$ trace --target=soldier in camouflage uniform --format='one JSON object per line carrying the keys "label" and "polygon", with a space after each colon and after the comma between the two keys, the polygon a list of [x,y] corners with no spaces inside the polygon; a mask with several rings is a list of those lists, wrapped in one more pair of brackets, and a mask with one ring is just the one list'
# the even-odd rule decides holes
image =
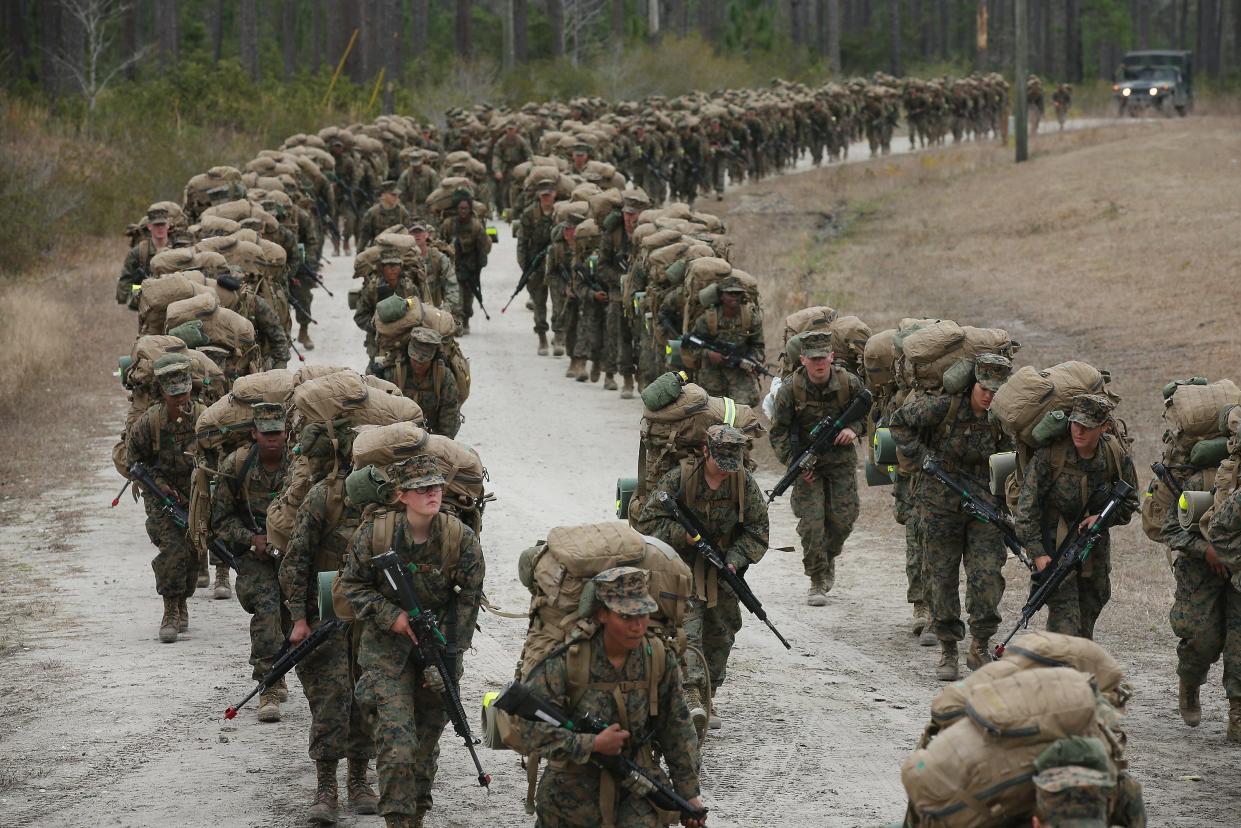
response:
{"label": "soldier in camouflage uniform", "polygon": [[153,367],[163,400],[149,408],[131,426],[126,436],[126,452],[130,463],[142,462],[162,489],[163,493],[143,492],[148,537],[159,551],[152,562],[157,591],[163,599],[164,610],[159,629],[159,640],[165,643],[176,642],[179,632],[185,632],[189,625],[187,599],[194,593],[198,578],[198,556],[183,530],[159,507],[162,496],[171,497],[184,507],[188,504],[193,463],[189,453],[194,449],[195,423],[206,407],[190,399],[192,383],[189,358],[173,354],[159,358]]}
{"label": "soldier in camouflage uniform", "polygon": [[1037,757],[1034,764],[1036,775],[1033,780],[1036,792],[1034,824],[1050,828],[1104,828],[1115,823],[1109,819],[1109,801],[1117,784],[1116,773],[1103,744],[1096,738],[1070,737],[1056,741]]}
{"label": "soldier in camouflage uniform", "polygon": [[494,144],[491,156],[491,168],[496,184],[496,209],[502,213],[509,208],[508,199],[513,168],[531,158],[533,152],[528,141],[518,133],[518,124],[511,120],[504,124],[504,134]]}
{"label": "soldier in camouflage uniform", "polygon": [[[738,573],[761,560],[768,548],[769,526],[766,498],[750,473],[743,467],[743,454],[750,440],[732,426],[716,425],[709,428],[702,456],[687,459],[666,473],[653,488],[635,525],[640,532],[659,538],[677,550],[694,571],[694,597],[689,601],[685,624],[688,647],[685,669],[686,700],[701,737],[707,721],[704,699],[715,694],[726,678],[727,664],[736,633],[742,626],[740,601],[728,587],[719,583],[717,572],[705,564],[682,527],[659,503],[658,495],[665,491],[700,522],[708,539],[725,557],[725,564]],[[705,672],[693,649],[706,658]],[[721,726],[717,716],[711,715],[711,728]]]}
{"label": "soldier in camouflage uniform", "polygon": [[425,264],[423,276],[424,284],[420,290],[424,299],[439,308],[450,312],[457,324],[461,325],[462,317],[460,288],[451,258],[442,250],[430,242],[430,227],[424,222],[415,218],[410,230]]}
{"label": "soldier in camouflage uniform", "polygon": [[592,218],[579,223],[574,233],[572,263],[572,289],[578,300],[578,326],[571,364],[578,382],[596,382],[605,371],[608,377],[604,390],[616,390],[615,375],[615,342],[607,338],[607,310],[612,290],[619,292],[619,277],[615,286],[608,279],[616,274],[600,268],[598,248],[601,234],[600,229]]}
{"label": "soldier in camouflage uniform", "polygon": [[[309,755],[316,762],[317,784],[314,802],[307,815],[311,822],[333,824],[337,817],[337,769],[340,759],[347,758],[347,796],[356,814],[376,814],[377,798],[367,781],[367,763],[374,754],[373,733],[354,694],[354,678],[357,673],[356,653],[350,645],[354,626],[350,624],[332,636],[295,667],[311,712]],[[320,571],[339,571],[343,566],[349,541],[362,519],[362,509],[344,497],[348,464],[345,456],[339,471],[312,485],[298,510],[289,544],[279,566],[280,586],[293,626],[289,638],[293,647],[305,640],[320,623],[318,577]]]}
{"label": "soldier in camouflage uniform", "polygon": [[[726,276],[718,284],[720,300],[718,305],[706,309],[695,321],[691,333],[705,340],[733,347],[737,353],[761,365],[766,361],[761,309],[748,301],[746,288],[736,276]],[[712,395],[733,398],[736,402],[753,406],[758,405],[760,393],[759,383],[754,371],[746,366],[731,367],[726,364],[726,357],[707,348],[700,348],[685,340],[682,345],[683,356],[688,356],[699,366],[694,373],[694,381]]]}
{"label": "soldier in camouflage uniform", "polygon": [[466,191],[459,191],[453,196],[455,214],[445,219],[440,230],[440,236],[454,247],[456,272],[462,295],[463,335],[468,335],[475,297],[481,294],[481,272],[486,266],[491,246],[491,240],[482,221],[474,216],[472,198]]}
{"label": "soldier in camouflage uniform", "polygon": [[[357,193],[360,175],[355,154],[346,149],[341,138],[332,138],[328,149],[334,160],[334,168],[330,176],[333,183],[334,199],[337,206],[338,219],[342,220],[341,238],[346,256],[351,255],[350,241],[354,236],[364,205],[358,203]],[[338,246],[334,251],[334,255],[340,255],[341,251]]]}
{"label": "soldier in camouflage uniform", "polygon": [[393,295],[405,298],[415,297],[422,298],[420,289],[416,279],[404,270],[404,261],[400,250],[394,247],[383,246],[380,252],[379,269],[366,277],[358,298],[354,314],[355,324],[366,333],[365,346],[369,358],[373,359],[378,354],[374,318],[376,306],[383,299]]}
{"label": "soldier in camouflage uniform", "polygon": [[397,182],[397,194],[402,204],[416,217],[425,219],[429,217],[429,210],[426,204],[426,199],[439,185],[440,178],[436,171],[424,163],[424,152],[417,150],[409,154],[409,165],[401,174]]}
{"label": "soldier in camouflage uniform", "polygon": [[369,247],[379,235],[389,228],[398,225],[408,227],[413,221],[413,216],[398,199],[396,182],[389,180],[383,182],[379,188],[379,202],[368,209],[358,225],[357,246],[359,253]]}
{"label": "soldier in camouflage uniform", "polygon": [[[1047,567],[1062,541],[1076,528],[1086,529],[1107,499],[1110,486],[1122,479],[1136,488],[1136,478],[1131,457],[1121,438],[1108,433],[1114,403],[1103,395],[1080,395],[1074,399],[1070,419],[1071,436],[1035,451],[1024,470],[1022,484],[1013,516],[1018,541],[1032,553],[1039,573]],[[1110,538],[1106,529],[1079,570],[1070,574],[1048,600],[1047,630],[1093,639],[1095,622],[1110,597]],[[1127,524],[1138,505],[1136,493],[1123,500],[1115,515],[1113,526]],[[1075,518],[1080,521],[1079,528],[1070,524]]]}
{"label": "soldier in camouflage uniform", "polygon": [[[408,613],[397,604],[395,594],[372,564],[372,557],[390,549],[415,568],[414,584],[422,609],[440,618],[447,643],[446,661],[459,681],[462,671],[462,655],[470,646],[480,605],[485,566],[477,535],[455,517],[439,512],[445,480],[432,456],[421,454],[389,468],[399,502],[396,512],[378,512],[368,517],[353,537],[342,576],[342,588],[361,626],[359,664],[362,674],[355,689],[368,715],[373,715],[379,783],[379,811],[390,826],[422,826],[425,814],[433,806],[432,787],[437,765],[440,737],[448,717],[441,699],[442,681],[437,670],[424,670],[415,654]],[[380,515],[385,527],[395,524],[390,538],[375,538]]]}
{"label": "soldier in camouflage uniform", "polygon": [[[1004,590],[1003,568],[1007,555],[998,527],[978,521],[962,511],[960,498],[939,481],[920,472],[913,479],[912,492],[922,531],[932,628],[941,645],[941,658],[935,674],[940,681],[955,681],[959,678],[958,644],[964,637],[959,591],[961,566],[965,566],[966,599],[971,639],[966,661],[972,671],[991,661],[989,641],[1000,623],[999,606]],[[892,414],[890,431],[900,451],[918,466],[929,456],[959,483],[984,500],[998,506],[989,490],[989,458],[994,453],[1011,450],[1012,442],[988,415],[992,398],[1011,373],[1012,363],[1002,355],[982,354],[975,362],[975,380],[965,392],[953,395],[916,394]]]}
{"label": "soldier in camouflage uniform", "polygon": [[462,422],[459,386],[455,376],[440,349],[442,338],[438,332],[419,325],[411,331],[407,348],[408,359],[386,369],[385,378],[399,386],[404,395],[416,401],[423,411],[427,430],[454,439]]}
{"label": "soldier in camouflage uniform", "polygon": [[[534,308],[534,331],[538,339],[537,355],[548,355],[547,332],[549,328],[547,314],[548,287],[544,262],[550,250],[554,226],[555,181],[547,178],[536,182],[537,201],[526,208],[520,216],[517,231],[517,253],[518,263],[524,276],[528,271],[527,289]],[[558,341],[559,355],[563,353],[563,343]]]}
{"label": "soldier in camouflage uniform", "polygon": [[[589,763],[592,755],[610,756],[623,754],[668,782],[659,764],[658,750],[670,770],[671,786],[694,807],[700,807],[698,774],[699,760],[698,744],[682,692],[681,675],[674,654],[655,637],[647,635],[650,614],[658,608],[649,594],[647,571],[631,567],[619,567],[603,571],[594,578],[598,632],[572,649],[560,647],[531,670],[525,685],[537,697],[575,719],[587,713],[613,724],[600,734],[585,736],[542,722],[516,718],[512,721],[523,743],[550,763],[539,784],[536,800],[536,828],[595,828],[606,824],[622,828],[654,828],[665,825],[646,798],[617,790],[618,784],[609,773]],[[683,822],[691,828],[705,826],[705,819]],[[573,665],[583,663],[579,654],[588,657],[580,676]],[[650,684],[657,683],[653,701]]]}
{"label": "soldier in camouflage uniform", "polygon": [[[544,262],[546,283],[552,303],[553,355],[560,356],[567,352],[572,355],[576,346],[580,300],[572,289],[573,281],[572,264],[576,227],[587,218],[588,205],[585,201],[568,204],[563,214],[563,221],[554,228],[552,235],[553,241]],[[576,378],[578,371],[578,362],[572,357],[565,373],[566,378]]]}
{"label": "soldier in camouflage uniform", "polygon": [[622,288],[625,275],[629,269],[634,253],[631,235],[637,224],[637,215],[651,205],[644,191],[627,188],[622,195],[622,206],[605,217],[600,243],[600,266],[608,272],[609,285],[615,282],[615,289],[609,289],[609,301],[606,320],[606,332],[616,354],[616,370],[623,376],[622,399],[631,399],[634,394],[636,368],[633,328],[634,311],[631,305],[627,306]]}
{"label": "soldier in camouflage uniform", "polygon": [[[211,530],[214,536],[230,546],[237,559],[236,594],[243,608],[250,614],[251,663],[255,680],[259,680],[270,668],[291,626],[287,610],[283,604],[277,573],[277,563],[267,542],[266,521],[268,507],[283,487],[288,465],[285,449],[284,410],[279,404],[261,403],[253,405],[254,424],[253,444],[239,447],[222,461],[211,506]],[[283,679],[261,695],[257,715],[260,722],[280,721],[279,703],[287,699],[287,687]]]}
{"label": "soldier in camouflage uniform", "polygon": [[138,309],[138,292],[133,289],[151,275],[150,261],[156,254],[170,246],[169,231],[169,220],[167,210],[152,204],[145,218],[147,236],[129,248],[117,283],[116,300],[118,304],[127,304],[133,311]]}
{"label": "soldier in camouflage uniform", "polygon": [[[841,430],[833,446],[815,460],[812,468],[803,472],[792,485],[791,507],[798,519],[798,532],[802,542],[804,571],[811,582],[806,603],[811,606],[824,606],[834,584],[836,559],[841,553],[860,511],[856,479],[856,441],[865,424],[862,419]],[[810,432],[821,419],[841,415],[851,399],[863,389],[860,379],[835,364],[831,333],[822,331],[804,334],[799,368],[782,384],[776,396],[770,434],[771,443],[779,461],[787,466],[810,444]]]}

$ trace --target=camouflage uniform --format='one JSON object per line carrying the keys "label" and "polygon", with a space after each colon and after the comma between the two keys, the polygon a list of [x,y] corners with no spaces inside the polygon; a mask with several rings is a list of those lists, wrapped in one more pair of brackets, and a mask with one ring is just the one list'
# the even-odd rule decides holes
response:
{"label": "camouflage uniform", "polygon": [[450,312],[459,325],[462,318],[462,299],[455,269],[449,256],[433,245],[429,244],[424,259],[426,265],[424,278],[426,290],[423,298],[439,308]]}
{"label": "camouflage uniform", "polygon": [[513,168],[530,159],[533,154],[529,143],[519,133],[509,137],[507,134],[498,139],[493,146],[491,158],[491,169],[493,173],[500,173],[502,177],[496,184],[496,208],[501,211],[509,208],[508,197]]}
{"label": "camouflage uniform", "polygon": [[[299,507],[287,549],[279,565],[279,581],[290,621],[306,620],[313,629],[321,623],[319,613],[318,572],[341,569],[349,541],[361,520],[361,509],[350,504],[344,497],[344,472],[313,484]],[[332,636],[295,667],[311,712],[309,755],[312,760],[368,759],[374,755],[372,732],[354,695],[354,682],[359,670],[351,642],[355,628],[350,624],[340,633]]]}
{"label": "camouflage uniform", "polygon": [[[798,519],[798,532],[802,542],[804,571],[814,586],[828,593],[834,584],[836,558],[840,555],[860,511],[856,479],[856,447],[851,444],[831,447],[816,459],[813,467],[816,477],[813,483],[806,483],[799,475],[792,487],[791,507]],[[809,381],[804,368],[799,367],[781,386],[776,396],[770,434],[771,443],[779,461],[787,466],[810,443],[809,433],[823,417],[838,417],[863,387],[859,378],[835,365],[827,381],[819,386]],[[864,419],[846,425],[856,433],[863,433]]]}
{"label": "camouflage uniform", "polygon": [[[393,592],[372,565],[375,515],[365,520],[351,542],[341,584],[362,628],[358,660],[362,675],[355,690],[367,716],[376,716],[374,733],[377,751],[381,814],[413,816],[431,808],[433,783],[438,761],[440,737],[448,717],[439,694],[424,686],[423,671],[409,638],[394,634],[390,628],[402,612]],[[427,542],[413,545],[407,538],[408,526],[402,511],[395,514],[396,529],[391,544],[404,563],[418,566],[412,578],[422,609],[440,617],[448,642],[449,664],[459,678],[462,671],[461,654],[470,647],[478,613],[485,567],[477,536],[462,524],[457,527],[461,537],[457,563],[448,573],[440,570],[447,523],[461,523],[454,517],[442,513],[433,520]]]}
{"label": "camouflage uniform", "polygon": [[[586,641],[555,651],[532,669],[525,683],[530,692],[575,719],[586,713],[621,725],[631,733],[623,748],[624,755],[669,783],[655,753],[657,749],[669,768],[672,788],[688,800],[699,796],[697,739],[681,691],[681,675],[673,653],[652,637],[632,650],[619,669],[607,656],[602,629]],[[613,777],[590,763],[594,735],[579,734],[539,721],[514,719],[516,730],[529,749],[550,761],[536,796],[536,828],[654,828],[665,825],[647,799],[620,789]],[[653,604],[642,576],[642,595],[618,599],[600,582],[596,591],[608,610],[630,614],[646,613]],[[600,573],[595,580],[617,575],[627,581],[631,574],[646,575],[642,570],[620,567]],[[658,711],[650,709],[650,686],[654,681],[653,670],[658,670]],[[570,665],[586,659],[585,675],[575,675]],[[655,654],[661,654],[665,663],[656,669]]]}
{"label": "camouflage uniform", "polygon": [[487,263],[492,242],[482,222],[473,216],[463,223],[455,216],[450,216],[443,223],[440,229],[441,238],[453,245],[456,252],[455,266],[462,296],[462,312],[464,323],[467,328],[472,317],[476,291],[481,292],[481,273]]}
{"label": "camouflage uniform", "polygon": [[421,299],[421,291],[415,278],[403,269],[394,287],[389,285],[381,272],[377,270],[365,278],[354,313],[354,324],[366,333],[365,344],[368,356],[373,359],[378,352],[374,322],[374,315],[377,304],[384,298],[394,295],[404,298],[416,297]]}
{"label": "camouflage uniform", "polygon": [[427,430],[454,439],[461,425],[461,407],[458,383],[454,374],[438,348],[441,341],[439,334],[426,328],[418,327],[411,332],[407,353],[422,362],[430,362],[430,368],[421,378],[408,360],[402,360],[385,370],[385,378],[399,386],[404,395],[416,401],[423,411]]}
{"label": "camouflage uniform", "polygon": [[[578,381],[587,380],[585,360],[593,362],[590,374],[593,382],[601,371],[614,375],[616,361],[615,342],[607,337],[607,311],[611,292],[619,290],[619,280],[614,286],[608,279],[612,274],[599,266],[598,248],[600,231],[593,219],[579,224],[573,246],[572,272],[573,290],[579,302],[578,325],[575,346],[570,355],[579,362]],[[596,291],[608,294],[602,301],[597,298]]]}
{"label": "camouflage uniform", "polygon": [[290,357],[289,341],[279,317],[267,300],[257,294],[252,285],[244,285],[239,294],[239,300],[235,310],[254,324],[257,342],[266,365],[272,368],[282,368],[286,366]]}
{"label": "camouflage uniform", "polygon": [[432,168],[420,163],[416,166],[411,166],[402,172],[397,183],[397,192],[401,202],[412,215],[422,218],[427,217],[429,210],[426,204],[426,199],[439,185],[439,176]]}
{"label": "camouflage uniform", "polygon": [[605,335],[613,357],[609,364],[610,372],[631,375],[634,369],[632,335],[625,311],[622,284],[631,250],[621,211],[614,210],[604,218],[601,230],[599,249],[599,269],[606,280],[608,291],[608,302],[605,314]]}
{"label": "camouflage uniform", "polygon": [[[1068,437],[1035,451],[1025,469],[1019,496],[1013,515],[1018,541],[1032,553],[1053,556],[1066,534],[1074,529],[1071,522],[1095,513],[1106,502],[1108,488],[1119,478],[1136,487],[1136,478],[1131,457],[1115,436],[1104,434],[1093,456],[1081,459]],[[1110,534],[1105,530],[1079,571],[1069,574],[1049,600],[1048,630],[1092,639],[1096,620],[1110,597]],[[1122,502],[1112,525],[1127,524],[1137,507],[1137,495],[1131,495]],[[1117,468],[1107,457],[1114,451],[1123,457]]]}
{"label": "camouflage uniform", "polygon": [[408,227],[413,222],[414,217],[404,205],[398,202],[395,206],[389,209],[378,203],[370,207],[363,216],[358,226],[357,237],[357,248],[360,253],[374,243],[375,239],[390,227],[397,225]]}
{"label": "camouflage uniform", "polygon": [[138,294],[133,288],[141,285],[143,281],[151,276],[150,261],[160,250],[169,248],[171,244],[157,250],[150,238],[144,238],[128,250],[117,282],[116,299],[118,304],[126,304],[135,311],[138,307]]}
{"label": "camouflage uniform", "polygon": [[[743,303],[734,316],[728,316],[722,304],[709,308],[697,318],[690,333],[709,341],[713,340],[723,345],[734,346],[739,353],[761,364],[766,360],[761,310],[743,299]],[[739,403],[755,406],[760,402],[760,386],[756,375],[746,368],[712,364],[709,349],[700,349],[687,342],[683,342],[682,353],[695,358],[699,367],[694,371],[694,381],[713,396],[730,397]],[[721,283],[721,292],[727,289],[724,285],[728,280],[727,276]]]}
{"label": "camouflage uniform", "polygon": [[[768,547],[769,523],[765,496],[752,476],[741,465],[741,450],[739,444],[735,450],[736,468],[725,468],[729,461],[716,460],[728,475],[718,489],[714,490],[707,484],[703,459],[685,461],[665,474],[651,492],[635,526],[642,533],[661,539],[677,550],[694,571],[694,598],[690,600],[685,623],[688,645],[702,653],[706,660],[707,676],[697,658],[686,658],[685,681],[687,686],[713,693],[724,683],[728,659],[742,621],[739,600],[726,585],[719,584],[716,571],[708,567],[688,541],[684,528],[666,513],[658,499],[659,493],[666,492],[678,500],[704,527],[710,540],[739,572],[762,559]],[[718,426],[725,429],[744,443],[747,439],[734,429]]]}
{"label": "camouflage uniform", "polygon": [[260,679],[270,668],[291,627],[287,610],[283,604],[275,559],[269,555],[260,556],[251,550],[252,535],[265,534],[267,509],[283,487],[288,465],[287,454],[283,454],[278,467],[269,470],[259,459],[257,445],[239,447],[222,461],[211,507],[211,529],[214,536],[230,546],[237,559],[236,594],[243,608],[250,614],[251,663],[255,680]]}
{"label": "camouflage uniform", "polygon": [[[547,313],[548,287],[544,262],[547,257],[546,252],[535,266],[535,259],[551,245],[555,223],[552,211],[544,212],[541,204],[537,201],[523,211],[519,220],[517,244],[518,263],[523,272],[531,271],[526,287],[534,306],[534,333],[545,335],[549,328]],[[553,314],[557,303],[553,297]]]}

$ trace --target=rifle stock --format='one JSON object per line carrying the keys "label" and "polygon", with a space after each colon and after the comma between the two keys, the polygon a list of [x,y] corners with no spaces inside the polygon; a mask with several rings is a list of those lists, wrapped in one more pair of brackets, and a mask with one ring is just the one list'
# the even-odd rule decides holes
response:
{"label": "rifle stock", "polygon": [[337,618],[322,622],[305,640],[293,648],[287,638],[278,653],[273,665],[261,679],[253,690],[236,704],[227,708],[224,715],[227,720],[233,719],[241,708],[256,695],[265,692],[289,671],[324,642],[338,628],[344,625]]}
{"label": "rifle stock", "polygon": [[830,447],[847,424],[864,418],[871,408],[872,394],[863,387],[849,402],[844,411],[836,418],[825,417],[815,425],[810,434],[810,446],[798,454],[789,465],[785,473],[773,488],[767,492],[770,503],[785,493],[793,484],[806,466]]}
{"label": "rifle stock", "polygon": [[705,338],[692,333],[684,336],[682,341],[696,347],[717,353],[723,357],[728,367],[733,368],[746,368],[765,376],[774,377],[773,373],[763,364],[739,352],[737,346],[714,339]]}

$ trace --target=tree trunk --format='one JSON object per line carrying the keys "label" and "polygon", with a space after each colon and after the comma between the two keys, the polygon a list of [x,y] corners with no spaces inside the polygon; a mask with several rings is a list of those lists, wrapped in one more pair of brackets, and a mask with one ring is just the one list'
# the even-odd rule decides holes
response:
{"label": "tree trunk", "polygon": [[618,49],[623,46],[625,38],[625,9],[626,5],[625,0],[611,0],[610,19],[610,33],[612,44],[612,48]]}
{"label": "tree trunk", "polygon": [[1081,0],[1065,0],[1065,15],[1066,23],[1065,30],[1066,80],[1071,83],[1081,83],[1084,76],[1084,62],[1080,16],[1081,8]]}
{"label": "tree trunk", "polygon": [[260,81],[260,68],[259,64],[257,0],[241,0],[239,11],[239,46],[241,62],[243,67],[254,81]]}
{"label": "tree trunk", "polygon": [[429,23],[429,0],[411,0],[410,6],[411,24],[411,54],[416,61],[422,59],[425,55],[427,47],[427,34]]}
{"label": "tree trunk", "polygon": [[1197,21],[1195,45],[1195,56],[1203,76],[1213,75],[1210,54],[1211,22],[1213,18],[1212,0],[1197,0]]}
{"label": "tree trunk", "polygon": [[950,39],[950,17],[949,0],[937,0],[937,7],[935,13],[935,25],[937,32],[937,52],[940,60],[948,60],[951,48]]}
{"label": "tree trunk", "polygon": [[[223,39],[223,12],[224,0],[215,0],[207,4],[207,25],[213,63],[218,63],[222,57]],[[131,12],[136,17],[138,13],[135,6],[135,11]],[[135,44],[137,35],[135,22]]]}
{"label": "tree trunk", "polygon": [[[124,58],[128,60],[138,53],[140,47],[138,34],[140,10],[135,2],[124,13],[122,37],[122,51]],[[137,61],[130,60],[123,72],[125,79],[132,81],[137,78]]]}
{"label": "tree trunk", "polygon": [[8,77],[16,77],[26,54],[27,36],[25,29],[24,10],[19,0],[5,0],[2,4],[3,15],[0,19],[0,25],[6,33],[4,49],[0,57],[0,65]]}
{"label": "tree trunk", "polygon": [[688,31],[687,0],[669,0],[669,4],[668,23],[678,37],[685,37]]}
{"label": "tree trunk", "polygon": [[61,11],[61,57],[72,69],[61,67],[61,93],[79,93],[85,90],[79,78],[84,76],[84,62],[86,47],[86,33],[82,20],[69,9]]}
{"label": "tree trunk", "polygon": [[661,29],[660,0],[647,0],[647,28],[649,37],[654,37],[658,35]]}
{"label": "tree trunk", "polygon": [[987,65],[989,47],[988,32],[988,5],[987,0],[975,0],[975,68],[980,71],[986,69]]}
{"label": "tree trunk", "polygon": [[161,71],[166,71],[177,61],[178,43],[178,21],[176,0],[168,0],[164,2],[156,2],[153,7],[157,42],[158,64]]}
{"label": "tree trunk", "polygon": [[345,64],[344,70],[355,83],[364,84],[367,78],[365,59],[366,40],[365,17],[362,7],[363,0],[342,0],[341,5],[343,23],[339,54],[344,54],[354,31],[358,32],[357,38]]}
{"label": "tree trunk", "polygon": [[889,18],[888,22],[890,54],[890,72],[895,76],[899,77],[903,76],[901,18],[900,17],[900,0],[889,0]]}
{"label": "tree trunk", "polygon": [[472,0],[455,0],[454,46],[457,56],[468,61],[472,56],[472,39],[471,14]]}
{"label": "tree trunk", "polygon": [[518,65],[526,64],[529,60],[528,33],[528,0],[512,0],[513,6],[513,37],[514,59]]}
{"label": "tree trunk", "polygon": [[790,40],[794,46],[798,46],[805,45],[807,33],[801,24],[802,22],[801,17],[803,0],[789,0],[789,16]]}
{"label": "tree trunk", "polygon": [[552,39],[551,43],[552,57],[557,58],[563,57],[565,52],[564,23],[564,7],[563,0],[546,0],[546,11]]}
{"label": "tree trunk", "polygon": [[281,42],[283,65],[283,76],[286,81],[292,77],[296,70],[296,6],[294,0],[281,0]]}
{"label": "tree trunk", "polygon": [[403,78],[404,58],[403,30],[400,0],[380,0],[379,39],[381,54],[379,59],[385,73],[383,89],[383,114],[392,114],[395,108],[394,91]]}
{"label": "tree trunk", "polygon": [[711,0],[698,0],[698,26],[703,37],[710,42],[718,41],[720,34],[720,13],[723,9],[723,5]]}
{"label": "tree trunk", "polygon": [[841,56],[841,25],[840,0],[825,0],[827,16],[827,57],[830,68],[834,76],[838,76],[842,73]]}
{"label": "tree trunk", "polygon": [[312,72],[317,74],[324,62],[325,46],[325,29],[324,22],[327,12],[327,0],[319,0],[317,7],[311,14],[311,47],[310,51]]}

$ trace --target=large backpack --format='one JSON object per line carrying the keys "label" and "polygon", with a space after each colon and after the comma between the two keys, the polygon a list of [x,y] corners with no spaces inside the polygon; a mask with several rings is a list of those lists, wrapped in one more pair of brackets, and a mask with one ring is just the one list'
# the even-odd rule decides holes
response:
{"label": "large backpack", "polygon": [[140,334],[162,334],[169,329],[166,323],[166,313],[168,306],[180,300],[193,298],[196,294],[213,292],[214,280],[208,280],[198,271],[182,271],[168,274],[155,279],[147,279],[142,283],[138,309]]}
{"label": "large backpack", "polygon": [[797,311],[785,317],[783,327],[782,351],[779,358],[781,368],[780,376],[785,379],[799,366],[797,357],[800,353],[800,345],[795,346],[796,354],[790,353],[789,342],[801,334],[813,330],[830,330],[830,326],[838,316],[838,312],[829,306],[814,306]]}
{"label": "large backpack", "polygon": [[211,465],[212,458],[221,458],[250,439],[253,424],[251,406],[259,402],[283,403],[293,389],[294,374],[286,369],[273,369],[239,378],[235,382],[230,393],[207,408],[196,423],[196,452]]}
{"label": "large backpack", "polygon": [[393,364],[405,359],[405,351],[410,333],[416,327],[428,327],[441,335],[440,351],[457,381],[459,400],[462,404],[468,399],[471,383],[469,361],[464,355],[456,338],[456,323],[450,313],[413,297],[405,298],[393,296],[383,300],[377,305],[374,320],[377,343],[380,352],[385,355],[385,362]]}
{"label": "large backpack", "polygon": [[971,361],[983,353],[995,353],[1010,357],[1018,347],[1003,329],[986,329],[963,326],[948,320],[942,320],[914,329],[901,339],[897,368],[907,387],[933,391],[944,388],[945,373],[962,361]]}

